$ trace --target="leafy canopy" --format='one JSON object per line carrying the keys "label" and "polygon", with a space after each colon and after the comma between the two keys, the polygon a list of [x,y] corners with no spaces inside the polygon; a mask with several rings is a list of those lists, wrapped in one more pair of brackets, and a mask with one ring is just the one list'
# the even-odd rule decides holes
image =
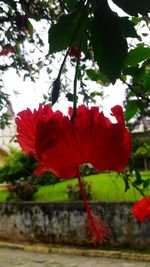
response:
{"label": "leafy canopy", "polygon": [[[142,20],[149,27],[148,13],[150,12],[150,0],[111,0],[127,14],[121,18],[117,13],[113,11],[112,7],[107,0],[69,0],[57,1],[59,0],[43,1],[39,0],[35,1],[19,0],[1,0],[0,17],[0,60],[1,58],[0,69],[3,75],[7,70],[14,68],[18,74],[23,73],[24,79],[29,77],[33,82],[40,72],[46,66],[48,74],[52,71],[52,67],[50,63],[55,56],[55,53],[59,52],[66,53],[65,59],[60,67],[57,79],[58,83],[53,83],[54,87],[52,91],[53,105],[57,100],[61,91],[61,74],[65,72],[64,68],[67,56],[71,47],[78,47],[83,53],[82,62],[84,63],[80,68],[79,63],[76,78],[80,80],[81,94],[88,99],[88,94],[83,81],[81,81],[83,74],[90,79],[91,75],[86,75],[85,67],[81,67],[91,60],[94,66],[93,71],[98,71],[97,81],[104,85],[104,79],[108,85],[111,81],[114,84],[117,79],[121,77],[122,81],[126,82],[128,76],[133,77],[133,67],[139,69],[142,62],[148,61],[150,54],[150,47],[144,44],[137,33],[136,27]],[[128,106],[126,113],[126,118],[130,120],[137,110],[144,110],[148,105],[143,100],[149,103],[149,97],[145,95],[148,90],[149,79],[142,78],[144,83],[144,94],[139,93],[139,86],[134,76],[133,83],[130,88],[128,88],[134,99],[129,99],[132,101]],[[38,22],[42,24],[46,20],[47,39],[49,43],[49,53],[42,52],[39,57],[33,56],[45,46],[43,39],[34,26]],[[7,105],[7,100],[8,96],[4,93],[3,82],[0,88],[0,114],[2,128],[7,121],[7,117],[3,115],[3,107]],[[135,47],[129,45],[130,38],[135,38],[138,45]],[[79,98],[72,93],[72,100],[75,101]],[[75,65],[76,59],[70,64]],[[47,100],[52,100],[49,96]]]}

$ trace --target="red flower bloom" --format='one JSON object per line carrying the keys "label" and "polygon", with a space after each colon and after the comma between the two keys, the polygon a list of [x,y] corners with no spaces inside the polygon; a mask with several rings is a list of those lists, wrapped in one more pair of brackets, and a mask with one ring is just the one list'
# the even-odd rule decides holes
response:
{"label": "red flower bloom", "polygon": [[103,112],[99,112],[98,107],[93,107],[90,109],[83,105],[77,108],[77,115],[73,121],[71,119],[72,109],[69,110],[69,116],[64,116],[60,111],[53,112],[49,105],[43,107],[40,104],[38,111],[35,110],[32,112],[28,109],[19,113],[16,119],[19,143],[24,152],[28,154],[32,154],[39,162],[38,168],[35,170],[35,174],[39,175],[47,171],[51,172],[57,176],[64,178],[71,178],[77,176],[80,188],[92,228],[95,234],[92,236],[90,232],[91,239],[95,242],[105,240],[106,232],[108,234],[107,227],[104,227],[103,221],[92,214],[87,202],[80,177],[79,170],[79,165],[85,163],[90,163],[99,171],[109,170],[118,171],[123,171],[128,161],[130,154],[130,135],[128,131],[125,127],[122,108],[119,106],[115,106],[112,110],[113,116],[116,116],[117,123],[112,123],[109,119],[104,116]]}
{"label": "red flower bloom", "polygon": [[69,51],[69,56],[73,58],[77,57],[79,54],[81,58],[81,51],[79,47],[72,46]]}
{"label": "red flower bloom", "polygon": [[5,50],[0,51],[0,56],[6,56],[10,53],[16,53],[16,49],[12,47],[8,48],[3,49]]}
{"label": "red flower bloom", "polygon": [[[46,171],[49,171],[60,177],[67,178],[71,178],[77,176],[78,172],[78,165],[85,163],[90,163],[99,171],[109,170],[118,171],[123,171],[128,161],[130,154],[130,135],[124,124],[123,113],[118,117],[117,111],[122,107],[116,106],[111,110],[118,121],[119,122],[114,124],[99,111],[98,107],[93,107],[89,109],[83,105],[77,108],[77,115],[73,122],[69,117],[65,116],[59,111],[55,112],[47,105],[43,107],[41,104],[37,112],[35,109],[33,113],[28,109],[19,113],[16,119],[19,143],[25,153],[33,155],[39,161],[39,165],[36,170],[36,174],[41,174]],[[71,115],[71,110],[69,112]]]}
{"label": "red flower bloom", "polygon": [[144,223],[146,220],[150,215],[150,196],[146,196],[148,197],[142,199],[134,204],[133,209],[132,207],[132,212],[135,218],[141,222]]}

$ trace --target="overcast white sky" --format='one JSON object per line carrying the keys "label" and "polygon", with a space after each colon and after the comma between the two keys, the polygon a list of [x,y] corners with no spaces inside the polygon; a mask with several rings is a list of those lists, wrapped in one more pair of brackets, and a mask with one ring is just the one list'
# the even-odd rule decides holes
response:
{"label": "overcast white sky", "polygon": [[[34,83],[32,82],[28,79],[23,82],[21,77],[20,79],[15,73],[15,70],[11,71],[5,75],[4,80],[6,91],[6,92],[10,94],[10,98],[13,106],[14,112],[17,113],[22,110],[27,108],[28,107],[32,109],[37,108],[39,104],[43,101],[43,93],[47,93],[47,91],[50,85],[48,80],[45,80],[44,74]],[[104,87],[104,94],[105,98],[102,100],[101,96],[97,98],[97,105],[101,106],[107,111],[112,107],[117,104],[122,105],[122,103],[124,99],[124,95],[126,86],[122,85],[121,81],[117,81],[115,85],[111,85],[107,87]],[[72,105],[72,102],[68,102],[66,98],[62,96],[59,100],[59,102],[55,104],[54,109],[59,109],[66,113],[66,109],[67,107]],[[95,82],[91,82],[91,88],[95,90],[97,89],[100,90],[99,87]],[[18,95],[14,95],[13,90],[20,92],[19,93]],[[80,101],[79,105],[82,102]]]}

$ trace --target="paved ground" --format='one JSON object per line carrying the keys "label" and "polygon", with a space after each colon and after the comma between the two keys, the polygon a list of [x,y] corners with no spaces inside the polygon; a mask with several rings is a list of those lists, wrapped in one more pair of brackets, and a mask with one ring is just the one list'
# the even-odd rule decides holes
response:
{"label": "paved ground", "polygon": [[12,249],[4,248],[0,248],[0,267],[93,267],[144,267],[148,267],[150,266],[150,262],[134,261],[128,260],[124,260],[108,258],[95,257],[81,256],[69,254],[68,255],[64,254],[59,254],[34,252],[21,250]]}

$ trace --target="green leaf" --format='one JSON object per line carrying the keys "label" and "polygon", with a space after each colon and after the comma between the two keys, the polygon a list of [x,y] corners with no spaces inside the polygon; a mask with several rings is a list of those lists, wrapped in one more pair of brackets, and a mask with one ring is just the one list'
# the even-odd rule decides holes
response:
{"label": "green leaf", "polygon": [[49,45],[50,43],[49,53],[53,53],[61,51],[67,49],[73,42],[77,45],[79,44],[81,37],[82,34],[86,28],[88,23],[88,19],[86,7],[85,6],[80,4],[74,11],[66,15],[62,15],[59,19],[58,23],[52,25],[49,31]]}
{"label": "green leaf", "polygon": [[135,170],[136,181],[135,179],[134,184],[136,185],[141,185],[143,182],[140,172],[137,170]]}
{"label": "green leaf", "polygon": [[122,29],[123,32],[125,37],[126,37],[138,38],[139,40],[139,37],[134,27],[134,23],[130,20],[129,19],[128,17],[120,17],[120,21]]}
{"label": "green leaf", "polygon": [[139,70],[140,69],[136,66],[133,66],[129,67],[125,67],[123,71],[123,74],[126,75],[133,76],[137,74]]}
{"label": "green leaf", "polygon": [[124,179],[125,187],[125,192],[127,192],[130,188],[128,180]]}
{"label": "green leaf", "polygon": [[65,2],[67,6],[69,9],[69,10],[73,10],[77,5],[78,4],[78,0],[65,0]]}
{"label": "green leaf", "polygon": [[148,93],[150,90],[150,70],[149,70],[147,71],[146,72],[144,78],[144,86],[146,89]]}
{"label": "green leaf", "polygon": [[95,81],[98,83],[105,84],[105,86],[107,86],[111,83],[110,82],[104,73],[103,73],[98,70],[91,69],[87,69],[86,72],[87,75],[90,80]]}
{"label": "green leaf", "polygon": [[133,66],[138,64],[138,63],[147,59],[150,57],[150,48],[148,47],[144,47],[144,45],[141,45],[129,51],[128,55],[126,59],[126,65],[129,66]]}
{"label": "green leaf", "polygon": [[112,0],[113,2],[127,13],[131,15],[132,16],[138,16],[138,14],[145,15],[147,15],[150,11],[150,1],[148,0]]}
{"label": "green leaf", "polygon": [[90,94],[90,98],[92,98],[98,96],[102,96],[102,92],[99,92],[95,91],[91,93]]}
{"label": "green leaf", "polygon": [[59,97],[60,89],[60,77],[59,77],[54,81],[53,85],[52,90],[51,100],[52,98],[52,105],[54,105],[57,101]]}
{"label": "green leaf", "polygon": [[27,30],[30,35],[33,36],[33,31],[34,31],[32,23],[28,20],[27,22],[28,30]]}
{"label": "green leaf", "polygon": [[94,18],[91,24],[91,42],[93,49],[95,61],[96,61],[101,71],[109,78],[112,83],[115,83],[116,80],[120,75],[127,53],[127,45],[126,40],[122,32],[122,28],[121,23],[119,18],[109,7],[106,1],[103,1],[101,5],[99,4],[94,14]]}
{"label": "green leaf", "polygon": [[84,33],[82,34],[82,38],[81,47],[80,48],[82,52],[83,52],[86,58],[87,59],[91,59],[89,56],[88,42],[86,33]]}
{"label": "green leaf", "polygon": [[127,172],[126,171],[122,173],[121,176],[124,182],[125,186],[125,192],[127,192],[130,188],[129,180],[129,176]]}
{"label": "green leaf", "polygon": [[[73,102],[74,98],[73,94],[68,92],[66,95],[66,98],[69,100],[67,101]],[[76,96],[76,101],[78,101],[78,96]]]}
{"label": "green leaf", "polygon": [[131,21],[136,25],[142,21],[143,19],[143,17],[133,17],[132,16]]}
{"label": "green leaf", "polygon": [[66,96],[69,102],[70,100],[72,103],[74,98],[72,93],[67,93]]}
{"label": "green leaf", "polygon": [[150,183],[150,178],[147,178],[147,179],[143,181],[143,187],[144,189],[149,187]]}
{"label": "green leaf", "polygon": [[129,120],[137,113],[138,109],[137,101],[135,100],[131,100],[133,101],[128,102],[126,108],[125,115],[125,119],[128,120]]}
{"label": "green leaf", "polygon": [[88,69],[86,71],[87,76],[93,81],[104,80],[106,77],[103,73],[98,70]]}

